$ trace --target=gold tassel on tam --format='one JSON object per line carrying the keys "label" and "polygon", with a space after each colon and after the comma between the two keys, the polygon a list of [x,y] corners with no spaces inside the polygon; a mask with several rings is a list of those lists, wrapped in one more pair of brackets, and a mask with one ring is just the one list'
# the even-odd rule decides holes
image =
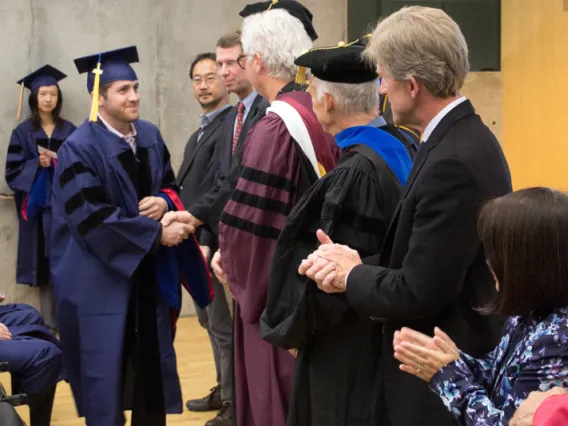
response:
{"label": "gold tassel on tam", "polygon": [[17,120],[19,121],[21,117],[22,106],[23,102],[24,83],[22,80],[20,92],[19,103],[17,114]]}
{"label": "gold tassel on tam", "polygon": [[269,11],[272,7],[274,5],[279,2],[277,1],[279,0],[272,0],[272,2],[268,8],[267,11]]}
{"label": "gold tassel on tam", "polygon": [[297,71],[295,82],[300,85],[307,85],[307,70],[306,68],[302,66],[298,66]]}
{"label": "gold tassel on tam", "polygon": [[100,77],[103,72],[101,69],[101,60],[99,55],[99,60],[97,64],[97,68],[92,71],[95,75],[93,88],[92,95],[92,102],[89,120],[93,122],[97,120],[99,109],[99,104],[100,82]]}
{"label": "gold tassel on tam", "polygon": [[[302,66],[298,66],[295,80],[296,84],[301,85],[306,85],[308,84],[307,77],[307,68]],[[309,50],[305,49],[304,49],[301,54],[302,55],[309,52]]]}

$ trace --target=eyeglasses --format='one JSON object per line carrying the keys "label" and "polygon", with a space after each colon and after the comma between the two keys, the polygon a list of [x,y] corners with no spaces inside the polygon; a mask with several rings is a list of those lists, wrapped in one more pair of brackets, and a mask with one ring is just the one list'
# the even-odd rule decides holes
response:
{"label": "eyeglasses", "polygon": [[237,62],[238,64],[241,69],[246,69],[246,62],[247,56],[243,54],[239,56],[238,55]]}
{"label": "eyeglasses", "polygon": [[217,80],[217,76],[215,75],[209,75],[204,78],[204,79],[200,77],[194,77],[192,80],[193,84],[197,86],[201,85],[204,81],[207,85],[211,85],[214,84]]}

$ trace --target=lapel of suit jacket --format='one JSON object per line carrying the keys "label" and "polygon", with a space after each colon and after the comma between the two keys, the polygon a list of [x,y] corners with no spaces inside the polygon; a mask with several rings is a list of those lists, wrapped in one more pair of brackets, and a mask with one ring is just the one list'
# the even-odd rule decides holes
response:
{"label": "lapel of suit jacket", "polygon": [[189,139],[186,145],[184,152],[184,158],[182,164],[178,173],[178,177],[177,180],[179,186],[182,182],[189,170],[190,165],[193,158],[192,154],[195,150],[194,148],[196,140],[198,135],[198,131],[192,134]]}
{"label": "lapel of suit jacket", "polygon": [[427,141],[420,144],[420,147],[411,170],[402,199],[404,199],[408,194],[425,163],[428,156],[429,152],[435,149],[448,132],[457,122],[470,115],[475,113],[473,106],[469,100],[465,100],[446,114],[435,128]]}
{"label": "lapel of suit jacket", "polygon": [[[394,236],[398,223],[400,213],[403,203],[425,163],[429,152],[436,147],[451,128],[460,120],[470,115],[476,113],[470,101],[466,100],[454,108],[445,116],[434,130],[426,143],[421,143],[407,182],[403,195],[400,200],[386,235],[383,247],[387,248],[389,243],[392,248]],[[381,256],[381,263],[390,261],[385,256]]]}
{"label": "lapel of suit jacket", "polygon": [[[208,140],[222,124],[226,115],[227,115],[228,111],[221,111],[213,120],[213,121],[206,126],[200,139],[198,140],[199,131],[195,132],[190,139],[184,157],[184,164],[187,158],[187,164],[184,171],[182,179],[184,178],[201,148],[206,144]],[[186,152],[188,148],[189,152]],[[182,175],[180,172],[180,176]]]}

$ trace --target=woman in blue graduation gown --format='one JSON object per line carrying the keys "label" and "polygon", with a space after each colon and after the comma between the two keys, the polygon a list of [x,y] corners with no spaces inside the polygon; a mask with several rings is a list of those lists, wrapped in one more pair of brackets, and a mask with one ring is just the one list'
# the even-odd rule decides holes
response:
{"label": "woman in blue graduation gown", "polygon": [[18,256],[16,278],[17,283],[39,287],[40,294],[41,312],[49,328],[56,328],[54,297],[50,282],[48,255],[46,241],[50,219],[49,198],[52,176],[56,161],[44,153],[38,154],[38,144],[53,151],[76,129],[74,125],[60,117],[63,101],[62,93],[58,83],[67,76],[48,64],[19,80],[23,96],[24,87],[31,90],[28,101],[32,116],[14,129],[12,133],[8,150],[5,175],[7,183],[14,193],[19,224]]}

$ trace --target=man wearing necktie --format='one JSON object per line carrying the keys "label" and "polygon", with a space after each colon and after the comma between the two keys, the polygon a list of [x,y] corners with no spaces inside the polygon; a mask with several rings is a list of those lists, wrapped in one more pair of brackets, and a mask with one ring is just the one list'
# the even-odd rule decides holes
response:
{"label": "man wearing necktie", "polygon": [[221,131],[222,143],[217,144],[216,159],[217,157],[216,182],[208,193],[197,202],[190,206],[186,206],[196,227],[203,225],[216,235],[217,227],[222,211],[229,199],[238,179],[245,142],[249,131],[265,114],[268,102],[253,89],[251,82],[247,79],[244,67],[244,59],[240,30],[226,34],[218,40],[216,49],[217,69],[228,92],[237,95],[239,102],[228,114]]}

